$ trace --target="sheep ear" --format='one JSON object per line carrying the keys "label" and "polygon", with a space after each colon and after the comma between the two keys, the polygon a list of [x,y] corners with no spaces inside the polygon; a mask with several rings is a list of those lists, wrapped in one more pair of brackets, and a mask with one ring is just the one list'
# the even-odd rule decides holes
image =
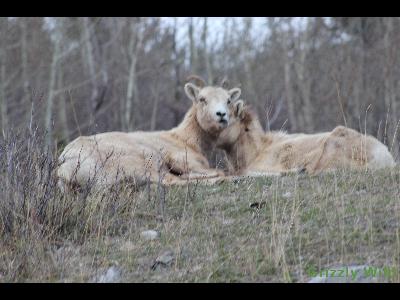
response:
{"label": "sheep ear", "polygon": [[239,88],[234,88],[228,91],[228,92],[230,96],[231,100],[232,101],[234,102],[235,101],[240,97],[241,93],[241,89]]}
{"label": "sheep ear", "polygon": [[198,87],[191,83],[186,83],[184,87],[185,92],[188,97],[194,102],[197,101],[197,97],[199,93],[200,89]]}
{"label": "sheep ear", "polygon": [[235,116],[239,118],[239,119],[243,119],[244,111],[244,104],[243,100],[237,100],[234,105],[235,105]]}

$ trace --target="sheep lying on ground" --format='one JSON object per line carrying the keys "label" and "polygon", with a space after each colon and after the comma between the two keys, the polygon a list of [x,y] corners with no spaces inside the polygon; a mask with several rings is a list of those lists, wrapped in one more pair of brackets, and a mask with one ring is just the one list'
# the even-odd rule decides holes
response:
{"label": "sheep lying on ground", "polygon": [[191,76],[201,82],[200,84],[186,83],[184,90],[193,103],[180,125],[170,130],[149,132],[140,131],[132,132],[112,132],[102,133],[90,136],[81,136],[76,139],[66,146],[59,158],[58,176],[62,185],[70,184],[79,186],[91,180],[97,186],[108,186],[129,179],[139,186],[147,182],[160,182],[167,185],[172,184],[178,184],[189,179],[196,179],[213,178],[223,175],[222,171],[210,168],[206,155],[214,148],[220,132],[229,125],[233,116],[234,102],[239,98],[241,91],[238,87],[229,90],[216,86],[205,86],[205,82],[196,76]]}
{"label": "sheep lying on ground", "polygon": [[317,174],[322,171],[340,168],[363,169],[376,169],[395,166],[394,160],[387,147],[373,137],[342,126],[338,126],[330,132],[311,134],[287,134],[283,132],[269,132],[265,133],[256,114],[239,100],[236,104],[237,119],[220,134],[217,146],[225,151],[232,175],[278,175],[282,173],[304,171],[310,174]]}

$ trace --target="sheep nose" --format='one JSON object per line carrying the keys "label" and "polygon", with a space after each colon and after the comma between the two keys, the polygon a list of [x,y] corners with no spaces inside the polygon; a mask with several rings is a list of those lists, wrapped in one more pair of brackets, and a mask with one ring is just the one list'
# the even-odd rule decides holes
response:
{"label": "sheep nose", "polygon": [[227,114],[224,112],[219,112],[219,111],[215,114],[218,116],[222,118]]}

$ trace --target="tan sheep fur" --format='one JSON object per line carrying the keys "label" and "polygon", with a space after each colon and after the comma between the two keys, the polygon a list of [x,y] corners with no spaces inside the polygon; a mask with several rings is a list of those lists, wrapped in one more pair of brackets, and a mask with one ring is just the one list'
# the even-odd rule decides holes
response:
{"label": "tan sheep fur", "polygon": [[81,136],[76,139],[66,146],[59,159],[61,164],[58,170],[58,176],[62,184],[71,183],[80,185],[92,179],[97,186],[109,186],[126,179],[133,180],[136,184],[141,185],[148,181],[166,184],[179,184],[185,180],[197,178],[211,178],[223,175],[222,171],[210,168],[206,155],[214,148],[220,132],[229,125],[233,116],[234,103],[240,95],[240,88],[235,88],[228,90],[220,87],[196,85],[191,83],[186,83],[185,88],[186,95],[193,101],[193,105],[186,114],[180,125],[170,130],[149,132],[142,131],[130,132],[112,132],[102,133],[90,136]]}
{"label": "tan sheep fur", "polygon": [[282,132],[269,132],[265,133],[256,114],[248,106],[244,106],[243,101],[237,100],[235,113],[238,117],[232,124],[221,133],[218,142],[218,147],[225,150],[231,175],[277,175],[288,172],[304,171],[310,174],[317,174],[322,171],[344,168],[357,169],[376,169],[395,166],[394,160],[386,146],[370,135],[365,135],[344,126],[338,126],[330,132],[311,134],[289,134]]}

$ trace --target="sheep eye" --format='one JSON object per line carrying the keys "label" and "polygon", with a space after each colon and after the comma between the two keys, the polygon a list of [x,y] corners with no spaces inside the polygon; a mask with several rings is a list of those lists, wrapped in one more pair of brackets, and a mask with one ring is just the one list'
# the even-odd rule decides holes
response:
{"label": "sheep eye", "polygon": [[247,132],[250,131],[249,128],[245,128],[246,133]]}
{"label": "sheep eye", "polygon": [[227,104],[230,104],[231,102],[230,98],[229,100],[228,98]]}
{"label": "sheep eye", "polygon": [[205,98],[203,97],[202,97],[198,100],[201,102],[206,102]]}

